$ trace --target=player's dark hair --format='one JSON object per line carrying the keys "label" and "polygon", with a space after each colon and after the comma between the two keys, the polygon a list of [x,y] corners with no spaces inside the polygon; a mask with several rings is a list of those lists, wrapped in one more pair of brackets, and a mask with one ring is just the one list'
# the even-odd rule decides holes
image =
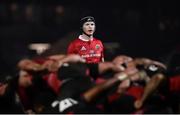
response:
{"label": "player's dark hair", "polygon": [[85,22],[95,22],[95,21],[94,17],[90,16],[86,16],[86,17],[81,18],[80,23],[80,27],[82,27]]}

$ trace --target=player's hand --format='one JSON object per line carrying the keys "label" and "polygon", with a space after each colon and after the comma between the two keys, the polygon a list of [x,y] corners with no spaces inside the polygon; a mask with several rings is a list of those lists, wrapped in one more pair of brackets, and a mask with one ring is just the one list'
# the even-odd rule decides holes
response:
{"label": "player's hand", "polygon": [[121,65],[113,64],[112,62],[112,65],[111,69],[115,72],[121,72],[125,70],[125,68]]}
{"label": "player's hand", "polygon": [[134,104],[134,106],[136,109],[140,109],[143,105],[143,102],[140,100],[136,100]]}

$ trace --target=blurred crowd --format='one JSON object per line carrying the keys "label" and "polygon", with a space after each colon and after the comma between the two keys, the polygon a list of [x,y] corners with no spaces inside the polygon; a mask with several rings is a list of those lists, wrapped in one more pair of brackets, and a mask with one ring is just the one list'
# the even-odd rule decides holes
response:
{"label": "blurred crowd", "polygon": [[[24,2],[6,2],[0,4],[0,15],[1,19],[0,20],[0,24],[1,26],[14,25],[36,24],[41,25],[49,25],[63,26],[64,22],[69,22],[76,20],[78,15],[78,9],[74,10],[74,8],[72,7],[65,6],[61,4],[49,4],[32,2],[28,3]],[[70,12],[72,13],[69,13]],[[77,15],[74,15],[75,14]],[[70,17],[72,18],[69,18]]]}

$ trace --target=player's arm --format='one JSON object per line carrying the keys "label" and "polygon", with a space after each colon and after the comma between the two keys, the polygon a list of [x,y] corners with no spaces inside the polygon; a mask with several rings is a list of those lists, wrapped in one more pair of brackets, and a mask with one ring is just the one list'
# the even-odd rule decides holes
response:
{"label": "player's arm", "polygon": [[80,56],[77,54],[68,54],[70,55],[66,55],[62,60],[59,61],[62,63],[79,63],[77,62],[85,63],[85,59],[84,59]]}
{"label": "player's arm", "polygon": [[80,55],[74,54],[63,55],[59,54],[61,55],[55,55],[48,57],[48,60],[42,65],[50,71],[58,71],[59,68],[65,63],[78,63],[79,62],[83,63],[86,61],[84,59],[79,56]]}
{"label": "player's arm", "polygon": [[101,59],[102,62],[106,61],[104,59],[104,55]]}
{"label": "player's arm", "polygon": [[110,62],[102,62],[98,64],[98,70],[100,74],[102,74],[108,71],[116,72],[120,72],[124,71],[124,68],[121,66],[115,65],[114,63]]}
{"label": "player's arm", "polygon": [[104,47],[101,41],[102,50],[101,55],[101,62],[104,62],[105,61],[104,56]]}
{"label": "player's arm", "polygon": [[120,84],[124,81],[129,79],[136,74],[137,75],[142,76],[140,77],[145,77],[143,76],[147,74],[144,74],[144,71],[140,71],[138,72],[133,75],[129,75],[125,72],[120,72],[115,74],[114,77],[111,78],[102,83],[95,86],[89,90],[84,93],[83,96],[86,101],[87,102],[91,102],[95,100],[101,93],[109,89],[116,84],[117,84],[121,83]]}
{"label": "player's arm", "polygon": [[100,94],[104,91],[112,87],[113,85],[114,87],[114,84],[118,83],[123,80],[127,78],[127,74],[123,73],[121,73],[121,75],[113,77],[114,78],[111,78],[103,83],[97,85],[92,88],[84,93],[83,96],[83,97],[86,101],[87,102],[89,103],[95,100],[99,94]]}
{"label": "player's arm", "polygon": [[154,65],[156,65],[164,69],[167,69],[166,65],[158,61],[153,60],[146,58],[135,58],[134,61],[136,65],[142,65],[146,67],[153,64]]}
{"label": "player's arm", "polygon": [[35,62],[31,60],[27,59],[22,59],[24,60],[19,61],[17,65],[18,68],[23,70],[30,71],[40,71],[45,69],[42,65],[38,64]]}
{"label": "player's arm", "polygon": [[160,73],[158,73],[152,76],[152,77],[145,87],[143,94],[141,98],[135,101],[135,108],[139,109],[140,108],[142,107],[144,103],[151,94],[158,89],[158,88],[164,79],[165,75],[164,77],[164,74]]}
{"label": "player's arm", "polygon": [[101,57],[101,62],[105,62],[104,55],[104,54],[102,50]]}
{"label": "player's arm", "polygon": [[97,77],[106,73],[111,73],[120,72],[124,71],[124,68],[120,66],[116,65],[111,62],[101,62],[97,64],[87,64],[88,67],[90,72],[90,76],[91,76],[96,79],[96,77]]}
{"label": "player's arm", "polygon": [[53,60],[60,60],[64,58],[65,58],[66,55],[62,54],[58,54],[56,55],[52,55],[48,57],[48,59]]}

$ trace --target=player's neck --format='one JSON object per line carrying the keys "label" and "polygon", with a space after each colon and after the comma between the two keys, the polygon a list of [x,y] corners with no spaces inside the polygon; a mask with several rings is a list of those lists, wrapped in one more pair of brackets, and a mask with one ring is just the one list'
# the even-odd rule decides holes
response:
{"label": "player's neck", "polygon": [[86,41],[92,40],[93,39],[93,35],[89,36],[83,33],[81,36],[81,40],[82,39]]}

